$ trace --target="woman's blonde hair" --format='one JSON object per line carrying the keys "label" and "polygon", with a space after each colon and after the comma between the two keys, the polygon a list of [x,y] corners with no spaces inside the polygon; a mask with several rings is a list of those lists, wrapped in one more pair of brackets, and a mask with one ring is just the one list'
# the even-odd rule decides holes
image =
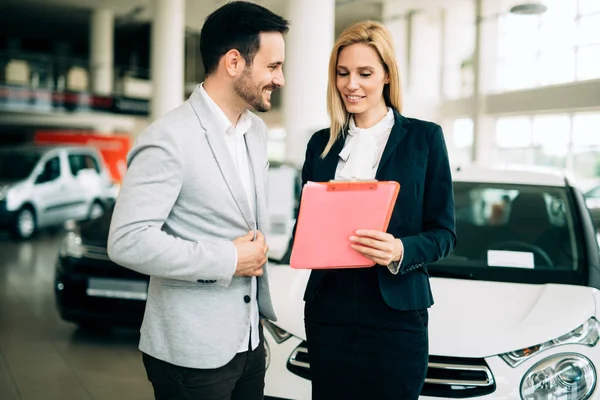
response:
{"label": "woman's blonde hair", "polygon": [[356,23],[345,29],[338,38],[332,50],[329,63],[329,73],[327,93],[327,107],[331,122],[330,129],[330,138],[321,156],[323,158],[328,154],[332,147],[346,128],[349,122],[350,115],[347,111],[336,85],[338,57],[342,49],[354,44],[363,43],[372,47],[377,53],[385,70],[389,77],[389,83],[385,85],[383,92],[386,105],[400,112],[402,104],[401,93],[401,84],[394,49],[393,40],[390,33],[384,25],[378,22],[368,20]]}

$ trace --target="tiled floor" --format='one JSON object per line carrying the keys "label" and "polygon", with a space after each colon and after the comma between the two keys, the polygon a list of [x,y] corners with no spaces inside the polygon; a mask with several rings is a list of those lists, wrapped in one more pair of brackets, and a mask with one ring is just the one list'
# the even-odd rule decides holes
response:
{"label": "tiled floor", "polygon": [[80,330],[74,325],[61,320],[56,310],[53,291],[54,262],[58,253],[62,233],[43,233],[30,242],[15,242],[0,233],[0,400],[132,400],[153,399],[152,389],[146,378],[137,345],[140,336],[136,330],[116,330],[106,334],[95,334]]}

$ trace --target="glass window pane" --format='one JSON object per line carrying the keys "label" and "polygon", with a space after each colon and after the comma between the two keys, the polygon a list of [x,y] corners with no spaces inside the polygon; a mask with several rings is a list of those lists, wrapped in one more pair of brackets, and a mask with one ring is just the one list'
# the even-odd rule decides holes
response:
{"label": "glass window pane", "polygon": [[567,153],[570,136],[570,120],[568,115],[541,115],[533,117],[532,134],[532,143],[537,146],[541,146],[545,152],[550,153],[564,155]]}
{"label": "glass window pane", "polygon": [[[590,16],[582,17],[577,26],[577,46],[583,46],[591,44],[600,44],[600,14]],[[600,4],[600,0],[598,0],[599,5]]]}
{"label": "glass window pane", "polygon": [[600,175],[600,146],[595,147],[586,147],[574,149],[573,156],[573,170],[578,177],[586,179],[589,178],[595,181]]}
{"label": "glass window pane", "polygon": [[501,65],[498,66],[497,73],[498,90],[516,90],[534,87],[538,85],[538,59],[535,57],[518,57],[510,60]]}
{"label": "glass window pane", "polygon": [[538,49],[538,19],[530,16],[521,16],[509,15],[499,20],[499,33],[498,52],[499,58],[505,59],[516,57],[520,55],[537,53]]}
{"label": "glass window pane", "polygon": [[575,78],[575,57],[574,50],[568,50],[570,51],[557,52],[542,54],[540,57],[540,83],[543,85],[555,84],[569,82],[573,81]]}
{"label": "glass window pane", "polygon": [[496,143],[498,147],[509,148],[514,148],[531,147],[531,121],[529,117],[500,117],[496,123]]}
{"label": "glass window pane", "polygon": [[569,19],[565,20],[561,19],[559,20],[552,20],[542,23],[540,30],[540,48],[542,52],[553,50],[557,50],[573,48],[576,42],[577,34],[577,25],[575,19]]}
{"label": "glass window pane", "polygon": [[456,99],[461,97],[461,86],[460,71],[456,68],[446,67],[444,70],[444,97],[447,99]]}
{"label": "glass window pane", "polygon": [[495,155],[496,163],[500,165],[534,165],[534,158],[532,154],[533,149],[529,148],[498,148]]}
{"label": "glass window pane", "polygon": [[600,12],[600,1],[598,0],[579,0],[579,11],[580,15],[584,15],[593,13],[598,12]]}
{"label": "glass window pane", "polygon": [[468,118],[462,118],[454,120],[453,131],[453,144],[455,148],[464,148],[471,147],[473,143],[473,123],[472,119]]}
{"label": "glass window pane", "polygon": [[577,80],[586,80],[600,78],[600,45],[596,45],[594,46],[589,46],[579,49],[577,56]]}
{"label": "glass window pane", "polygon": [[600,146],[600,113],[588,113],[584,114],[576,114],[573,119],[573,144],[577,147],[596,146]]}
{"label": "glass window pane", "polygon": [[553,21],[555,22],[563,20],[572,20],[576,17],[577,13],[577,2],[574,0],[543,0],[543,2],[547,7],[547,11],[541,15],[542,21]]}
{"label": "glass window pane", "polygon": [[549,166],[559,168],[564,168],[566,164],[566,157],[569,149],[570,133],[570,119],[568,115],[541,115],[533,117],[532,142],[535,147],[534,154],[533,152],[535,165]]}

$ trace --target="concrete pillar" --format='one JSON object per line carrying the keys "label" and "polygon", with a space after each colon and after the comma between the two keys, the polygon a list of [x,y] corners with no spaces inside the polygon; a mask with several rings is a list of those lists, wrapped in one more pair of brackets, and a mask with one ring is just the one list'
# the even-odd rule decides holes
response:
{"label": "concrete pillar", "polygon": [[402,9],[388,0],[383,3],[382,15],[382,19],[386,27],[391,33],[394,43],[394,49],[398,65],[403,92],[406,93],[409,81],[409,71],[411,48],[411,36],[412,14],[410,10]]}
{"label": "concrete pillar", "polygon": [[114,11],[107,9],[95,9],[92,13],[90,28],[90,66],[91,89],[94,93],[102,95],[109,95],[113,93],[114,59]]}
{"label": "concrete pillar", "polygon": [[483,165],[492,165],[496,163],[495,154],[495,120],[487,114],[485,100],[487,91],[491,89],[489,81],[493,78],[494,70],[491,64],[493,59],[489,55],[489,50],[486,51],[481,43],[493,43],[492,38],[489,36],[491,31],[495,31],[496,26],[494,22],[485,29],[484,22],[490,19],[485,17],[484,0],[474,0],[475,6],[475,36],[473,58],[473,82],[472,105],[473,135],[473,144],[471,150],[471,160],[474,164]]}
{"label": "concrete pillar", "polygon": [[184,96],[184,59],[185,37],[185,0],[153,0],[154,16],[151,38],[151,71],[152,85],[151,118],[157,118],[181,104]]}
{"label": "concrete pillar", "polygon": [[290,30],[286,37],[286,59],[284,65],[284,70],[286,83],[283,89],[283,114],[286,133],[286,142],[285,159],[294,164],[300,166],[304,161],[306,145],[311,135],[318,130],[329,126],[330,121],[327,113],[326,94],[329,58],[334,41],[335,17],[335,0],[288,0],[288,18],[291,22]]}
{"label": "concrete pillar", "polygon": [[383,20],[393,37],[403,90],[403,108],[402,113],[408,116],[431,120],[438,120],[439,114],[442,55],[442,33],[444,21],[442,10],[436,3],[423,2],[422,6],[409,1],[386,0],[383,4]]}

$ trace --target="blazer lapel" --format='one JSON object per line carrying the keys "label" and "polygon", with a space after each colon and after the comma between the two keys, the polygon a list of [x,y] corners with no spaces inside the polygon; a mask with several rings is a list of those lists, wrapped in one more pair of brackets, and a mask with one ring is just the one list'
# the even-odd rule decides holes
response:
{"label": "blazer lapel", "polygon": [[254,215],[251,211],[251,207],[248,201],[240,178],[233,159],[232,159],[224,139],[225,132],[220,131],[213,116],[209,105],[204,98],[198,86],[190,98],[190,103],[194,109],[199,119],[201,124],[206,131],[206,138],[217,163],[220,171],[240,211],[248,225],[249,229],[254,229],[255,223],[255,219]]}
{"label": "blazer lapel", "polygon": [[394,125],[390,133],[390,135],[383,152],[382,157],[377,170],[376,175],[377,177],[380,172],[406,134],[407,131],[405,125],[410,122],[397,111],[394,111],[395,121]]}
{"label": "blazer lapel", "polygon": [[249,164],[252,170],[252,175],[254,178],[254,186],[256,202],[256,207],[258,218],[257,222],[262,230],[266,229],[265,225],[266,221],[267,212],[266,208],[265,177],[264,175],[266,167],[266,163],[265,150],[257,132],[252,128],[245,134],[245,139],[249,157]]}
{"label": "blazer lapel", "polygon": [[324,159],[320,159],[320,154],[316,156],[321,160],[322,164],[322,168],[317,168],[316,171],[318,171],[317,181],[325,182],[331,180],[335,180],[335,174],[339,160],[339,154],[342,150],[345,142],[345,135],[341,135],[332,147],[330,151]]}

